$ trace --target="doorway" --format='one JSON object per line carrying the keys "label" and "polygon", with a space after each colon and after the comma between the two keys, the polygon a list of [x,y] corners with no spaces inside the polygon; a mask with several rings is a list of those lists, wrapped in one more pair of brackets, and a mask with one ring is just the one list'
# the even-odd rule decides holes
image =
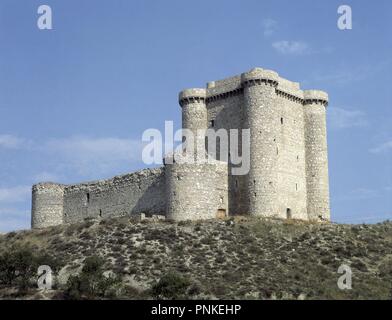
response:
{"label": "doorway", "polygon": [[224,209],[218,209],[216,214],[216,218],[219,219],[224,219],[226,216],[226,210]]}

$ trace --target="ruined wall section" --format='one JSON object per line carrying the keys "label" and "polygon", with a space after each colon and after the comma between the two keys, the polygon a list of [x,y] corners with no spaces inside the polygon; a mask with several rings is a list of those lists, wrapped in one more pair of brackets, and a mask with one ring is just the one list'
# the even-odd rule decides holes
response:
{"label": "ruined wall section", "polygon": [[115,177],[111,179],[66,186],[64,189],[64,223],[71,223],[80,221],[86,218],[105,218],[113,216],[118,216],[134,214],[143,212],[148,215],[157,214],[165,214],[166,205],[164,168],[157,168],[155,169],[147,169],[133,173]]}

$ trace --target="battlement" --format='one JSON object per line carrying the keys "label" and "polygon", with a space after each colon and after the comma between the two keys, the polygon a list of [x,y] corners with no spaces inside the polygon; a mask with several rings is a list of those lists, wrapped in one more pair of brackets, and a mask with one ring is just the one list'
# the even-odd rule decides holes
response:
{"label": "battlement", "polygon": [[241,81],[244,86],[250,86],[264,84],[269,85],[276,88],[279,82],[279,77],[278,73],[275,72],[270,70],[266,70],[259,68],[255,68],[241,75]]}
{"label": "battlement", "polygon": [[304,93],[304,104],[320,104],[326,106],[328,105],[328,95],[326,92],[319,90],[305,90]]}
{"label": "battlement", "polygon": [[185,105],[192,103],[200,103],[205,101],[206,97],[206,89],[202,88],[192,88],[190,89],[186,89],[180,92],[179,95],[179,103],[182,107]]}
{"label": "battlement", "polygon": [[[300,104],[319,103],[328,104],[328,95],[324,92],[317,90],[302,90],[299,83],[291,81],[280,76],[275,71],[262,69],[263,68],[255,68],[238,76],[229,77],[221,80],[211,81],[206,84],[206,101],[207,103],[236,96],[243,94],[243,90],[244,86],[260,85],[262,84],[269,85],[276,88],[276,94],[283,98]],[[305,91],[306,93],[306,100],[305,97]]]}

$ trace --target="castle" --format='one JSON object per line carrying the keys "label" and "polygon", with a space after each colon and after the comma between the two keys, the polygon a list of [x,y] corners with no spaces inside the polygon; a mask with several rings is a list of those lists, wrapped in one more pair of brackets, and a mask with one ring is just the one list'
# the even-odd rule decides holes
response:
{"label": "castle", "polygon": [[32,187],[32,229],[80,221],[86,218],[101,218],[144,213],[146,215],[163,215],[172,220],[191,220],[208,219],[232,215],[249,215],[319,221],[330,221],[326,121],[326,107],[328,103],[328,94],[318,90],[301,90],[299,84],[283,78],[273,71],[256,68],[240,75],[217,81],[209,82],[204,89],[195,88],[183,90],[179,95],[179,102],[182,109],[182,127],[192,131],[212,129],[250,129],[250,167],[247,175],[233,175],[230,170],[233,165],[229,162],[219,161],[193,164],[176,162],[166,163],[161,168],[147,169],[109,179],[74,185],[65,185],[53,183],[39,183]]}

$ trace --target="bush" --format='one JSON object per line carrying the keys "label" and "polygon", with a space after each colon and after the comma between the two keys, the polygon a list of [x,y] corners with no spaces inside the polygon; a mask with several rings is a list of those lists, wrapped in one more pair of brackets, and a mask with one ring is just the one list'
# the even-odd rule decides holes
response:
{"label": "bush", "polygon": [[84,265],[80,274],[69,278],[67,284],[65,297],[69,299],[89,299],[110,298],[115,297],[116,287],[120,283],[120,279],[116,275],[106,276],[103,273],[104,260],[96,255],[85,259]]}
{"label": "bush", "polygon": [[57,259],[45,253],[41,254],[36,254],[32,248],[28,247],[23,248],[15,246],[3,252],[0,256],[0,284],[11,286],[15,285],[24,290],[28,288],[32,282],[32,278],[37,277],[37,270],[40,265],[49,265],[55,273],[60,267],[60,261]]}
{"label": "bush", "polygon": [[191,286],[191,282],[188,278],[184,277],[180,274],[172,272],[163,276],[152,288],[152,295],[157,299],[175,299],[184,298],[187,292],[187,289]]}

